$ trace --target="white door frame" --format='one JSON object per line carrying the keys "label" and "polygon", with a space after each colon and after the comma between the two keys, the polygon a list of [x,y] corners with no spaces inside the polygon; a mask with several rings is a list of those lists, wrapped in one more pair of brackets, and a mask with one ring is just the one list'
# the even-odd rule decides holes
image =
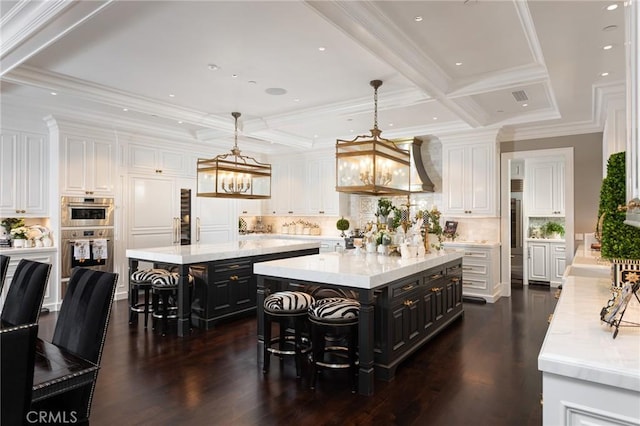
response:
{"label": "white door frame", "polygon": [[[556,157],[564,157],[565,165],[565,175],[564,179],[565,191],[565,229],[566,251],[566,265],[570,266],[574,253],[574,159],[572,147],[501,153],[501,190],[500,194],[501,212],[501,272],[502,292],[503,296],[511,297],[511,282],[510,215],[510,160],[555,156]],[[526,258],[523,258],[523,282],[527,283],[526,277],[528,270]],[[526,236],[523,232],[523,256],[526,251]],[[523,196],[523,211],[525,211],[526,196]]]}

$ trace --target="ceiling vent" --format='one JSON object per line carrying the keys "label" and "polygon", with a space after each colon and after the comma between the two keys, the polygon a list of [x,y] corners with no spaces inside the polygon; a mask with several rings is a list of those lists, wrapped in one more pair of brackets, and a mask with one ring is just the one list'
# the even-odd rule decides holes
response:
{"label": "ceiling vent", "polygon": [[525,91],[523,90],[519,90],[517,91],[513,91],[512,94],[516,101],[519,102],[527,101],[528,99],[528,97]]}

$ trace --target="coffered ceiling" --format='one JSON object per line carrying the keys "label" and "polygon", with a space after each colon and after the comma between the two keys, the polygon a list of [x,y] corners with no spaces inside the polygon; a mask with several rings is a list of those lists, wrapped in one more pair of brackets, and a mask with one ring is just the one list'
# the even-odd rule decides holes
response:
{"label": "coffered ceiling", "polygon": [[332,146],[337,138],[350,139],[373,127],[373,90],[368,81],[375,79],[384,81],[379,91],[378,124],[387,138],[446,134],[484,128],[502,128],[502,138],[525,138],[602,131],[603,113],[607,100],[624,94],[624,14],[622,1],[491,1],[485,0],[403,1],[4,1],[0,5],[2,107],[30,108],[41,114],[57,113],[105,120],[114,126],[139,125],[198,140],[205,145],[228,146],[233,130],[232,110],[241,112],[241,146],[256,152],[274,152]]}

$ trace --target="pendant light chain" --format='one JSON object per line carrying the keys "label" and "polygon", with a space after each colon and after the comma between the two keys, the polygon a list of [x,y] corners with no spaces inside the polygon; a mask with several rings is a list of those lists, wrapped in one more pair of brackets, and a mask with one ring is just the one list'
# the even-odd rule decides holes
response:
{"label": "pendant light chain", "polygon": [[239,156],[240,155],[240,151],[237,144],[238,134],[238,119],[241,115],[241,113],[239,112],[232,112],[232,116],[233,116],[235,120],[234,139],[234,146],[232,150],[232,152],[235,156]]}
{"label": "pendant light chain", "polygon": [[378,127],[378,89],[376,86],[374,89],[374,128],[377,129]]}

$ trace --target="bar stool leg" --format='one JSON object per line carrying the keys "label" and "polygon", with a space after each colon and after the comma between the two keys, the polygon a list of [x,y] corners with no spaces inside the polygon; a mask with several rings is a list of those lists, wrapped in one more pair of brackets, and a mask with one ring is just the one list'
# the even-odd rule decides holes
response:
{"label": "bar stool leg", "polygon": [[294,356],[295,360],[296,374],[296,378],[301,378],[301,360],[302,356],[301,351],[302,342],[301,333],[302,333],[301,326],[301,322],[298,318],[294,318],[294,348],[295,354]]}
{"label": "bar stool leg", "polygon": [[272,336],[272,325],[271,318],[267,315],[265,315],[264,322],[264,338],[263,361],[263,373],[267,374],[269,370],[270,362],[271,355],[268,349],[269,349]]}

